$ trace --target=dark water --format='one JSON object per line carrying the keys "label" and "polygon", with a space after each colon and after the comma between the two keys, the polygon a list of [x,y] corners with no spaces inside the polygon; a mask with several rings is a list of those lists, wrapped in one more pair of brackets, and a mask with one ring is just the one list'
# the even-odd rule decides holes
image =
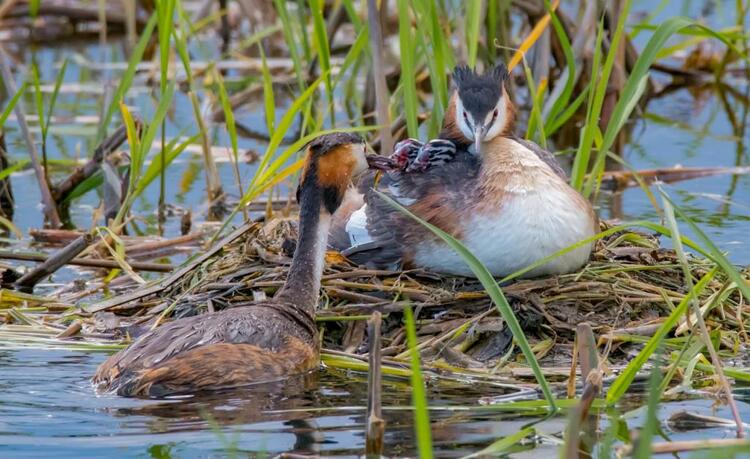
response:
{"label": "dark water", "polygon": [[[147,401],[95,395],[88,380],[105,355],[97,353],[0,348],[0,457],[225,457],[237,451],[241,457],[290,451],[352,457],[362,453],[366,396],[366,375],[325,370],[285,386],[260,387],[183,400]],[[682,166],[749,166],[747,114],[750,105],[747,80],[731,80],[731,89],[713,86],[679,89],[651,102],[632,128],[622,157],[637,169]],[[89,157],[95,146],[96,124],[72,117],[96,115],[109,79],[113,88],[119,71],[94,69],[73,56],[81,56],[92,62],[124,61],[122,42],[116,39],[104,46],[88,43],[23,49],[20,62],[38,62],[43,83],[52,84],[64,58],[70,58],[65,80],[68,85],[60,95],[54,116],[64,117],[51,128],[49,153],[51,159],[64,160]],[[503,388],[473,384],[439,384],[430,387],[431,412],[434,443],[441,457],[459,457],[476,451],[497,439],[513,433],[534,419],[501,414],[481,408],[478,399],[503,395]],[[722,175],[668,185],[664,188],[736,263],[750,264],[750,175]],[[181,155],[167,171],[168,203],[193,213],[196,223],[204,220],[207,211],[201,155],[197,150]],[[14,222],[24,233],[43,224],[37,184],[30,170],[12,176],[17,202]],[[657,214],[640,188],[602,197],[599,212],[602,217],[657,220]],[[387,454],[415,455],[412,412],[385,409]],[[541,423],[537,428],[550,436],[518,449],[516,457],[554,457],[566,419],[557,418]],[[168,115],[167,136],[194,129],[192,109],[186,95],[179,91],[175,95],[175,110]],[[713,407],[711,401],[697,399],[663,404],[660,419],[680,409],[730,418],[725,406]],[[134,208],[146,233],[155,230],[158,186],[155,181]],[[139,78],[125,101],[146,120],[155,109],[151,90]],[[71,207],[72,222],[81,227],[90,227],[101,196],[90,192]],[[384,404],[389,407],[409,405],[408,380],[388,380],[385,387]],[[664,427],[671,439],[730,438],[734,434],[731,428],[709,428],[679,433]],[[235,112],[238,122],[264,132],[262,100]],[[12,118],[7,124],[7,140],[11,157],[26,158],[26,148]],[[670,2],[662,17],[680,14],[701,15],[704,2]],[[719,2],[725,9],[707,11],[713,26],[732,24],[733,2]],[[227,158],[218,160],[224,189],[236,199],[239,194]],[[217,46],[210,37],[192,50],[197,62],[215,59]],[[642,424],[644,410],[623,408],[630,429]],[[88,274],[67,267],[55,275],[54,282],[65,282]],[[750,421],[750,394],[738,391],[743,418]],[[264,152],[265,144],[241,137],[240,149]],[[230,145],[224,129],[212,128],[213,145]],[[168,219],[164,235],[179,235],[179,215]],[[244,184],[248,184],[256,165],[242,162],[239,169]],[[23,101],[28,114],[36,112],[30,92]],[[278,100],[277,118],[284,114],[288,101]],[[27,69],[20,69],[18,84],[29,74]],[[643,32],[635,42],[642,46],[648,33]],[[649,9],[642,1],[634,8]]]}
{"label": "dark water", "polygon": [[[0,348],[0,457],[25,458],[72,457],[136,457],[173,458],[250,456],[291,452],[329,456],[354,457],[362,453],[364,446],[364,421],[367,392],[365,374],[323,371],[284,385],[271,385],[179,400],[138,400],[94,395],[89,379],[104,354],[30,349],[12,350]],[[442,382],[429,384],[428,393],[432,407],[433,443],[439,457],[459,457],[475,452],[499,438],[515,433],[535,419],[494,412],[480,406],[477,401],[504,396],[506,390],[489,384],[455,384]],[[414,455],[413,417],[409,410],[388,408],[409,406],[408,380],[386,379],[384,386],[384,416],[387,423],[385,443],[388,455]],[[537,431],[545,436],[533,444],[518,447],[514,457],[556,457],[555,438],[560,436],[567,422],[563,416],[536,424]],[[713,408],[710,401],[697,399],[663,404],[659,415],[665,419],[678,410],[731,418],[728,408]],[[672,440],[707,438],[733,438],[733,429],[724,427],[679,431],[664,425],[665,434]],[[631,428],[641,425],[645,413],[642,408],[624,413],[625,422]],[[739,405],[745,419],[750,418],[750,392],[738,393]],[[607,427],[607,418],[602,416],[602,429]]]}
{"label": "dark water", "polygon": [[[27,349],[23,350],[0,350],[0,365],[2,369],[0,409],[0,457],[98,457],[115,455],[119,457],[202,457],[238,452],[275,453],[289,451],[330,455],[354,456],[362,452],[366,398],[366,374],[324,371],[281,385],[271,385],[180,400],[139,400],[94,395],[88,378],[105,356],[101,354]],[[450,449],[450,456],[469,454],[497,438],[514,432],[529,421],[491,413],[470,413],[442,409],[432,413],[435,446]],[[503,396],[504,389],[487,384],[468,389],[464,385],[448,384],[430,391],[430,397],[435,406],[456,407],[466,403],[474,404],[479,397]],[[412,412],[386,410],[387,431],[386,442],[391,454],[410,454],[414,452]],[[409,406],[408,380],[386,380],[383,401],[386,406]]]}

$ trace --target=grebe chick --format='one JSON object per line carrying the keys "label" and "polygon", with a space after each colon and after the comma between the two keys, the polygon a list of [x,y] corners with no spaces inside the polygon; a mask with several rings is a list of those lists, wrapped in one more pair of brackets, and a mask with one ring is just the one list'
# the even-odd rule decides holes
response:
{"label": "grebe chick", "polygon": [[481,75],[462,65],[456,66],[453,72],[453,88],[439,137],[424,144],[415,139],[408,139],[397,144],[391,157],[399,168],[408,172],[423,171],[430,167],[441,165],[452,160],[458,152],[464,151],[476,155],[481,155],[481,146],[484,139],[491,139],[498,136],[509,137],[529,149],[545,162],[560,176],[567,180],[566,173],[552,154],[530,141],[514,136],[516,113],[516,109],[509,97],[505,84],[510,79],[505,63],[500,63]]}
{"label": "grebe chick", "polygon": [[331,216],[339,206],[351,181],[368,168],[364,142],[357,134],[335,133],[316,138],[306,148],[306,158],[297,193],[300,210],[299,239],[285,284],[271,300],[176,320],[151,331],[101,364],[92,380],[100,391],[113,392],[123,396],[160,396],[232,387],[280,379],[316,368],[319,363],[319,338],[314,318],[319,296],[319,291]]}
{"label": "grebe chick", "polygon": [[[395,172],[386,174],[376,183],[371,175],[364,176],[359,186],[365,205],[353,213],[343,229],[334,227],[332,243],[357,263],[391,267],[398,262],[408,267],[421,267],[442,273],[467,276],[474,276],[460,256],[422,226],[389,205],[371,191],[374,186],[392,197],[418,216],[457,237],[482,261],[495,276],[506,276],[596,233],[597,219],[589,202],[568,185],[564,172],[553,156],[532,142],[516,138],[513,134],[515,109],[504,86],[509,77],[505,66],[501,64],[481,75],[466,67],[458,67],[454,73],[454,87],[441,134],[442,138],[452,141],[457,147],[453,160],[417,173]],[[526,277],[567,273],[577,270],[588,261],[592,245],[586,244],[526,273]]]}

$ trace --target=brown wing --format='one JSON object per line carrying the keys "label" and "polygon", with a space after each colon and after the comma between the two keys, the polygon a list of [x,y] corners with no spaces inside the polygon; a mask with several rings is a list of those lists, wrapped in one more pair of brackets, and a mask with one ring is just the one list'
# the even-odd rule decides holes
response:
{"label": "brown wing", "polygon": [[546,150],[543,149],[535,143],[522,138],[514,136],[510,138],[527,148],[538,156],[543,161],[552,168],[555,173],[562,178],[567,181],[568,179],[567,175],[555,156],[555,155]]}
{"label": "brown wing", "polygon": [[145,368],[132,373],[132,377],[123,379],[116,389],[119,395],[160,396],[242,386],[253,383],[269,382],[313,369],[319,364],[318,348],[293,336],[283,337],[282,343],[278,348],[270,349],[250,344],[219,343],[201,346],[179,354],[151,368]]}
{"label": "brown wing", "polygon": [[285,338],[293,337],[312,346],[316,346],[316,331],[314,325],[307,324],[308,320],[304,320],[303,311],[297,309],[292,305],[268,303],[234,308],[219,312],[175,320],[144,335],[127,348],[112,356],[100,365],[92,381],[106,391],[114,390],[131,385],[147,370],[160,367],[175,359],[199,348],[220,343],[234,345],[249,345],[274,352],[282,348],[286,343]]}
{"label": "brown wing", "polygon": [[[463,209],[472,202],[472,192],[476,184],[479,171],[479,163],[474,156],[464,151],[459,151],[452,162],[418,173],[399,173],[383,174],[376,188],[403,205],[419,217],[458,237],[459,217]],[[365,197],[368,230],[374,242],[368,249],[355,254],[348,254],[349,257],[362,264],[370,263],[379,266],[386,266],[409,258],[411,250],[418,241],[435,237],[431,232],[409,217],[393,207],[373,192],[374,183],[371,176],[368,182],[360,182],[360,188]]]}

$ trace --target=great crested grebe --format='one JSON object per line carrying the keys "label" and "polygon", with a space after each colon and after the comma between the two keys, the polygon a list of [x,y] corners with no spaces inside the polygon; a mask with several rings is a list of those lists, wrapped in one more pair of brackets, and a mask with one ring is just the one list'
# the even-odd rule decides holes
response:
{"label": "great crested grebe", "polygon": [[[505,276],[596,234],[597,220],[590,203],[568,185],[564,172],[553,155],[531,142],[513,136],[515,109],[504,86],[509,76],[506,67],[501,63],[482,75],[462,65],[454,71],[454,88],[440,135],[443,140],[450,140],[456,147],[452,160],[444,155],[431,164],[432,142],[426,148],[410,140],[403,151],[396,151],[391,160],[400,164],[406,156],[408,164],[382,176],[376,187],[391,196],[418,216],[457,237],[497,276]],[[407,266],[422,267],[441,273],[472,276],[472,272],[455,252],[417,223],[389,205],[371,191],[376,183],[369,174],[358,184],[365,205],[353,212],[344,225],[333,229],[332,245],[357,262],[388,266],[400,262]],[[589,260],[592,244],[586,244],[526,273],[526,277],[566,273],[578,269]],[[429,167],[418,165],[419,172],[409,173],[419,155]],[[440,152],[446,149],[445,143],[440,143]]]}
{"label": "great crested grebe", "polygon": [[305,163],[297,193],[300,210],[299,239],[286,282],[272,300],[240,306],[218,312],[175,320],[144,335],[127,348],[112,356],[100,365],[92,381],[103,391],[114,391],[123,396],[158,396],[240,386],[260,382],[276,380],[316,368],[319,363],[319,340],[314,318],[317,305],[331,216],[339,206],[352,180],[366,170],[370,160],[376,168],[379,160],[366,158],[364,141],[356,134],[334,133],[317,138],[307,146]]}

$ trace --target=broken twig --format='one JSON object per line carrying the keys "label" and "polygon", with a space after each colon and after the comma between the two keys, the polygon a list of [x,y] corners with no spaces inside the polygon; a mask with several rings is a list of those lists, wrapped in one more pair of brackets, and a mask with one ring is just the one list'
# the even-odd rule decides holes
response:
{"label": "broken twig", "polygon": [[30,290],[42,279],[52,274],[64,265],[68,263],[90,245],[93,240],[93,235],[90,233],[85,233],[61,249],[51,255],[41,264],[20,278],[15,284],[20,290]]}

